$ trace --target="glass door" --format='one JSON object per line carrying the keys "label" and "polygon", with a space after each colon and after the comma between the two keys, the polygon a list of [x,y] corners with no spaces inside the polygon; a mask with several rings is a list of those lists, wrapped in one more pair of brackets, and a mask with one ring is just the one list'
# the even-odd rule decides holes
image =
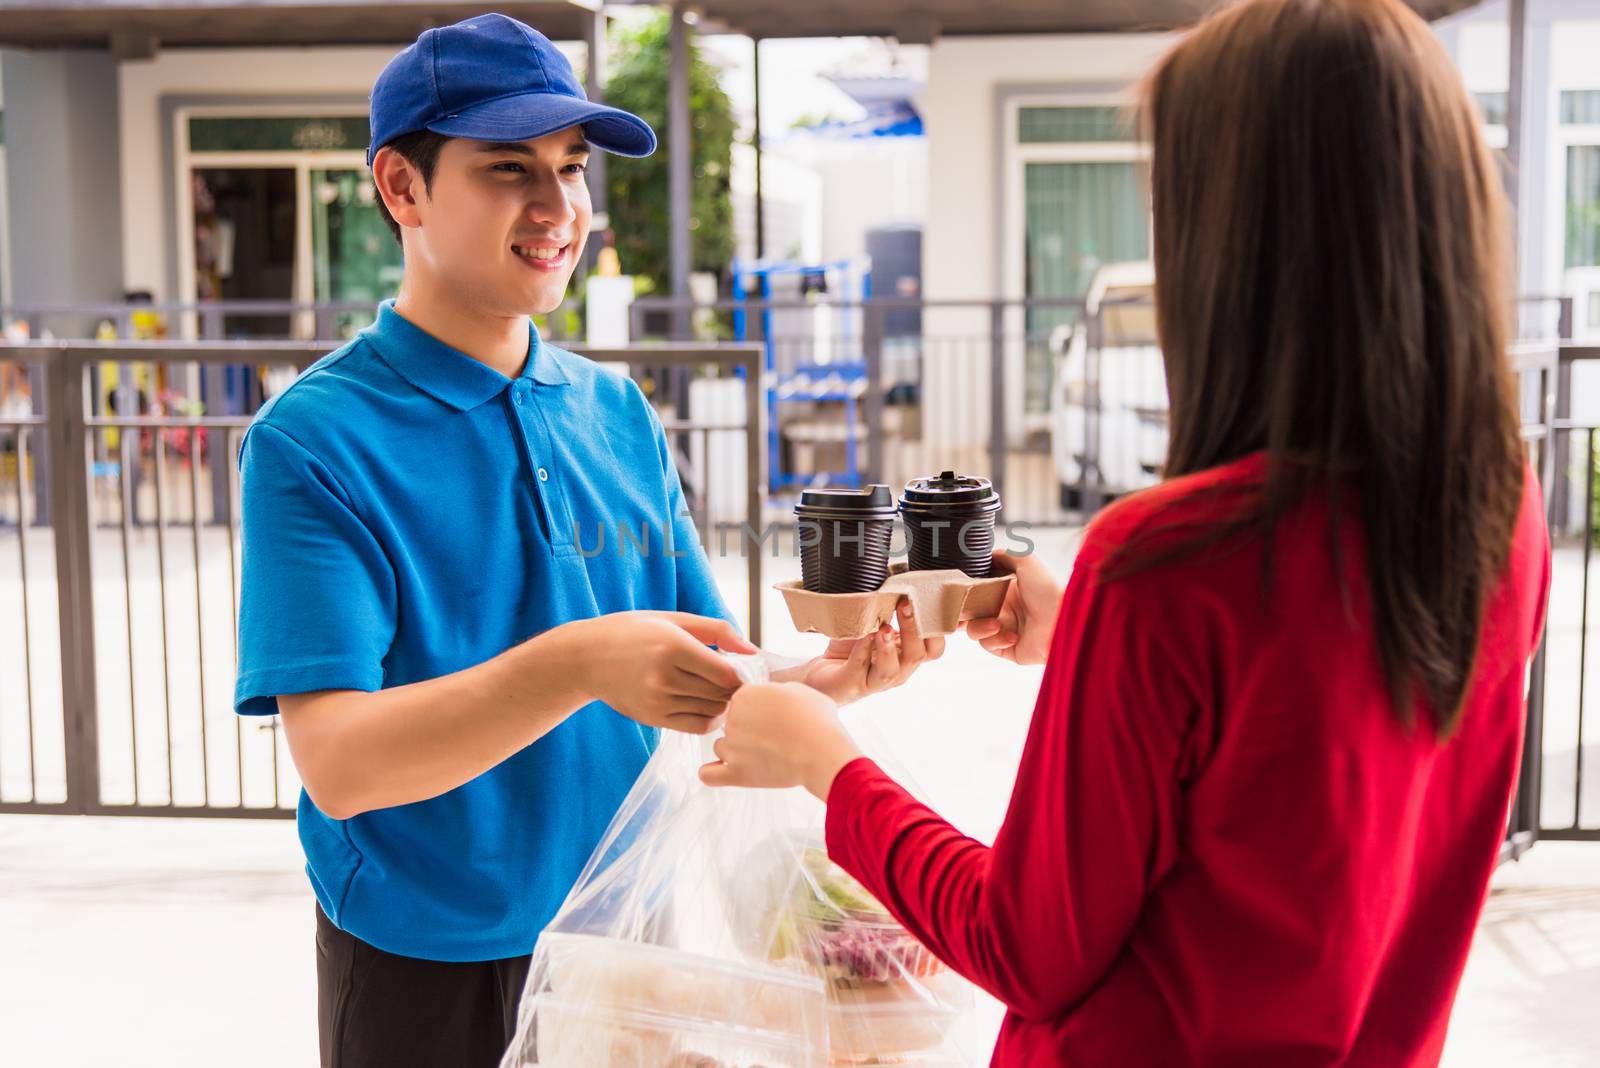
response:
{"label": "glass door", "polygon": [[313,298],[318,302],[359,302],[363,308],[338,312],[334,318],[339,337],[349,337],[372,321],[371,306],[398,293],[402,270],[401,249],[382,218],[369,170],[364,168],[312,169],[308,173],[312,244]]}
{"label": "glass door", "polygon": [[[1053,100],[1043,95],[1017,101],[1007,122],[1010,127],[1008,198],[1015,207],[1007,210],[1006,293],[1013,298],[1082,301],[1101,267],[1150,258],[1149,216],[1145,188],[1146,157],[1121,107],[1108,101],[1064,95]],[[1008,329],[1018,331],[1023,341],[1012,357],[1017,373],[1016,393],[1007,397],[1007,409],[1026,426],[1039,429],[1050,408],[1056,362],[1048,342],[1058,327],[1074,325],[1081,313],[1077,306],[1028,306]]]}
{"label": "glass door", "polygon": [[[1143,165],[1130,162],[1027,162],[1024,174],[1025,217],[1024,290],[1027,297],[1080,298],[1086,294],[1097,270],[1108,264],[1144,260],[1149,257],[1149,222],[1138,168]],[[1048,409],[1053,360],[1045,342],[1055,327],[1075,321],[1079,312],[1072,308],[1029,307],[1026,318],[1027,349],[1025,405],[1030,412]]]}
{"label": "glass door", "polygon": [[[259,299],[292,302],[304,308],[292,315],[276,312],[227,315],[224,335],[311,338],[318,328],[348,333],[371,321],[373,303],[397,290],[399,248],[382,225],[364,159],[368,128],[365,114],[284,114],[265,107],[254,114],[202,107],[183,114],[184,137],[178,148],[180,217],[188,229],[190,254],[180,265],[180,292],[203,307],[191,330],[198,326],[206,301]],[[362,311],[336,314],[331,325],[325,311],[312,310],[315,301],[361,301]]]}
{"label": "glass door", "polygon": [[[295,297],[297,170],[292,167],[196,167],[191,171],[193,214],[195,298],[200,302],[254,300],[290,301]],[[223,337],[289,337],[288,314],[224,315],[221,328]]]}
{"label": "glass door", "polygon": [[1560,99],[1561,140],[1565,151],[1565,202],[1563,206],[1563,291],[1575,300],[1575,325],[1579,337],[1588,340],[1600,339],[1600,90],[1562,91]]}

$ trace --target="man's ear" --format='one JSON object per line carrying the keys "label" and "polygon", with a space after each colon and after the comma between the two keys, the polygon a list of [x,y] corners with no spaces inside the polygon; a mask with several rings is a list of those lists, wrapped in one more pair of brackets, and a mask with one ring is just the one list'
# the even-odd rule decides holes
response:
{"label": "man's ear", "polygon": [[376,153],[371,167],[376,186],[390,214],[401,227],[416,228],[421,225],[418,200],[426,196],[425,183],[412,163],[391,147],[385,146]]}

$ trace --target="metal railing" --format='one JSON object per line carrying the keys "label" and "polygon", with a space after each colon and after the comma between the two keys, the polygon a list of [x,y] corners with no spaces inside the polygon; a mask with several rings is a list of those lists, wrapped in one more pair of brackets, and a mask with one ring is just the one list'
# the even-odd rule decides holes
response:
{"label": "metal railing", "polygon": [[[904,482],[951,466],[991,477],[1003,491],[1011,518],[1043,525],[1081,522],[1084,512],[1054,475],[1049,448],[1050,337],[1058,323],[1081,317],[1085,302],[1071,298],[1012,301],[929,301],[881,296],[865,302],[719,301],[703,306],[670,298],[640,298],[630,310],[634,342],[670,339],[677,309],[695,309],[692,318],[721,339],[745,337],[763,347],[768,463],[765,480],[776,495],[794,496],[803,485],[822,483]],[[0,307],[0,323],[20,323],[27,336],[93,337],[102,326],[119,338],[343,340],[372,317],[371,303],[231,300],[196,303],[31,304]],[[682,367],[655,369],[641,379],[658,405],[683,420],[698,419],[707,394]],[[581,302],[573,300],[539,320],[542,336],[565,344],[581,327]],[[825,309],[830,325],[817,327],[818,308]]]}
{"label": "metal railing", "polygon": [[[774,497],[795,496],[805,485],[886,483],[898,487],[913,478],[952,468],[990,478],[1003,496],[1007,520],[1038,525],[1073,525],[1087,517],[1080,499],[1069,493],[1051,453],[1056,353],[1052,345],[1061,327],[1085,321],[1085,301],[1073,298],[1010,300],[930,300],[884,296],[865,300],[768,298],[700,303],[669,297],[645,297],[632,302],[630,328],[632,337],[668,336],[686,319],[700,330],[760,343],[767,373],[768,483]],[[663,396],[686,411],[692,405],[681,383],[668,383]]]}
{"label": "metal railing", "polygon": [[[1544,638],[1531,675],[1528,725],[1522,783],[1513,816],[1514,830],[1544,840],[1600,841],[1600,794],[1593,771],[1600,754],[1600,737],[1586,719],[1593,702],[1588,691],[1600,665],[1600,651],[1591,636],[1591,609],[1599,593],[1600,575],[1594,565],[1596,543],[1600,538],[1597,486],[1600,481],[1600,388],[1600,346],[1568,343],[1559,348],[1549,411],[1550,444],[1543,471],[1554,551],[1553,571]],[[1574,378],[1589,375],[1592,385],[1581,393],[1589,409],[1574,416]],[[1568,494],[1582,510],[1574,517]]]}
{"label": "metal railing", "polygon": [[[299,787],[275,718],[250,723],[232,713],[239,584],[237,448],[255,408],[222,412],[196,407],[210,379],[227,367],[284,382],[326,353],[328,345],[308,342],[157,343],[69,341],[0,345],[0,373],[31,384],[29,411],[0,411],[0,812],[291,818]],[[689,368],[701,380],[726,383],[729,400],[715,420],[663,419],[692,511],[714,522],[762,525],[760,480],[745,480],[740,501],[707,506],[705,466],[736,455],[745,470],[760,473],[762,441],[758,351],[754,346],[685,344],[582,350],[592,359],[630,369]],[[141,368],[153,380],[166,375],[189,389],[186,412],[147,411],[125,401]],[[750,637],[760,642],[763,559],[742,541]],[[115,388],[99,389],[115,373]]]}
{"label": "metal railing", "polygon": [[[0,322],[19,324],[28,339],[91,339],[107,324],[117,340],[297,340],[344,341],[373,319],[374,300],[304,301],[264,299],[231,299],[195,302],[157,302],[137,300],[113,302],[36,302],[0,306]],[[553,312],[537,317],[542,336],[552,341],[566,341],[578,336],[570,327],[581,321],[582,301],[571,297]]]}
{"label": "metal railing", "polygon": [[[700,303],[665,296],[634,300],[628,316],[634,341],[669,337],[686,322],[707,336],[743,338],[761,346],[767,435],[765,482],[780,513],[805,485],[883,483],[898,487],[912,478],[951,468],[990,477],[1002,493],[1007,521],[1042,525],[1080,524],[1108,499],[1156,481],[1165,446],[1164,372],[1147,303],[1138,325],[1151,336],[1136,344],[1114,318],[1135,304],[1095,306],[1079,299],[935,300],[881,296],[863,300],[826,296],[819,299],[758,298]],[[160,315],[175,330],[189,329],[194,337],[221,338],[237,323],[274,321],[287,334],[335,340],[371,316],[370,304],[230,301],[197,304],[0,307],[0,319],[83,332],[105,319],[120,333],[138,332],[137,316]],[[640,380],[659,407],[683,420],[699,419],[725,402],[682,368],[651,368]],[[1520,301],[1522,328],[1536,338],[1570,335],[1573,308],[1566,298],[1526,297]],[[580,327],[578,302],[570,301],[541,324],[546,337]],[[1558,517],[1569,513],[1565,484],[1555,487]],[[711,489],[723,499],[738,493],[725,477]],[[1558,385],[1558,402],[1571,387],[1564,378]]]}
{"label": "metal railing", "polygon": [[[1534,844],[1539,835],[1540,783],[1542,722],[1549,668],[1548,640],[1543,634],[1530,665],[1521,764],[1500,855],[1501,861],[1515,860]],[[1559,349],[1557,345],[1524,346],[1512,353],[1512,363],[1518,379],[1522,436],[1531,469],[1537,473],[1545,493],[1547,524],[1550,516],[1549,489],[1555,468],[1552,427],[1559,368]]]}
{"label": "metal railing", "polygon": [[[201,702],[193,687],[174,686],[169,648],[195,629],[173,634],[175,614],[141,615],[133,592],[151,574],[165,612],[168,586],[180,586],[197,619],[209,609],[187,576],[234,550],[231,539],[207,556],[208,539],[235,523],[237,484],[232,463],[206,463],[206,456],[231,455],[265,389],[225,389],[224,366],[284,364],[287,374],[325,352],[326,344],[233,343],[166,346],[39,344],[0,349],[0,375],[32,383],[34,403],[26,412],[0,410],[0,564],[37,577],[0,606],[0,787],[34,771],[14,756],[44,746],[73,752],[63,796],[43,801],[0,793],[0,811],[174,811],[172,797],[188,789],[202,807],[237,815],[237,806],[210,804],[216,783],[201,775],[187,786],[171,772],[171,738]],[[625,362],[661,412],[688,495],[703,523],[762,525],[768,448],[786,450],[792,466],[799,437],[766,421],[812,402],[773,398],[785,375],[814,360],[819,348],[860,362],[860,377],[816,403],[813,419],[839,418],[853,406],[861,426],[857,478],[891,482],[953,466],[995,478],[1011,522],[1079,522],[1106,500],[1156,478],[1165,443],[1164,379],[1157,350],[1108,328],[1107,309],[1041,304],[1069,321],[1047,333],[1016,302],[913,302],[886,299],[844,308],[858,319],[851,328],[735,345],[668,343],[587,355]],[[1531,670],[1527,745],[1506,850],[1513,857],[1538,838],[1600,839],[1596,733],[1589,725],[1593,550],[1600,524],[1595,486],[1600,410],[1582,411],[1574,379],[1600,375],[1600,348],[1566,341],[1528,341],[1511,353],[1522,384],[1524,438],[1545,490],[1556,560],[1547,632]],[[136,755],[155,744],[160,805],[136,803],[151,781],[127,782],[134,805],[97,800],[94,731],[114,731]],[[132,706],[107,713],[103,681],[74,670],[87,640],[127,647],[120,684],[163,713],[147,725]],[[136,390],[131,367],[194,367],[184,387],[210,414],[173,415],[152,386]],[[260,760],[278,759],[252,793],[256,808],[280,809],[288,783],[275,731]],[[83,577],[97,564],[89,543],[99,544],[121,601],[95,616]],[[1018,420],[1018,372],[1044,360],[1048,401]],[[1570,329],[1570,304],[1544,299],[1525,302],[1559,329]],[[760,551],[747,553],[752,631],[759,629]],[[907,307],[917,309],[919,335],[889,336],[881,328]],[[54,619],[63,619],[54,640],[46,627],[8,629],[7,618]],[[54,728],[32,705],[43,702],[71,709]],[[227,651],[207,647],[199,659],[221,658],[215,672],[232,683]],[[220,741],[194,724],[187,743],[203,752]],[[674,302],[644,302],[634,312],[645,319]],[[56,530],[55,542],[33,544],[29,530]],[[167,543],[175,522],[191,528],[182,544]],[[57,456],[84,456],[86,467],[51,465]],[[233,800],[251,791],[232,766]],[[42,670],[59,642],[61,671]]]}

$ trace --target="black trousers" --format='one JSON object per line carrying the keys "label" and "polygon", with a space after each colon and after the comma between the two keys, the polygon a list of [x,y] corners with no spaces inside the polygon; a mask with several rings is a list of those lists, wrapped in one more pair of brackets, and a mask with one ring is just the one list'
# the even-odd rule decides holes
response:
{"label": "black trousers", "polygon": [[319,1039],[322,1068],[495,1068],[515,1034],[518,1008],[530,963],[528,956],[481,962],[457,963],[423,960],[386,953],[337,928],[318,906],[316,931]]}

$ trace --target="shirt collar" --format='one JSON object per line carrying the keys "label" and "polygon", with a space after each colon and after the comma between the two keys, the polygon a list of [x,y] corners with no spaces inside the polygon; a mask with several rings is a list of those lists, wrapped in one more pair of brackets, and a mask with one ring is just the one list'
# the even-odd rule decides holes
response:
{"label": "shirt collar", "polygon": [[[376,321],[363,332],[390,366],[416,388],[461,411],[470,410],[503,392],[513,381],[487,365],[433,337],[395,311],[392,299],[380,303]],[[529,323],[529,355],[519,376],[546,385],[566,385],[570,380],[549,347],[543,344],[531,319]]]}

